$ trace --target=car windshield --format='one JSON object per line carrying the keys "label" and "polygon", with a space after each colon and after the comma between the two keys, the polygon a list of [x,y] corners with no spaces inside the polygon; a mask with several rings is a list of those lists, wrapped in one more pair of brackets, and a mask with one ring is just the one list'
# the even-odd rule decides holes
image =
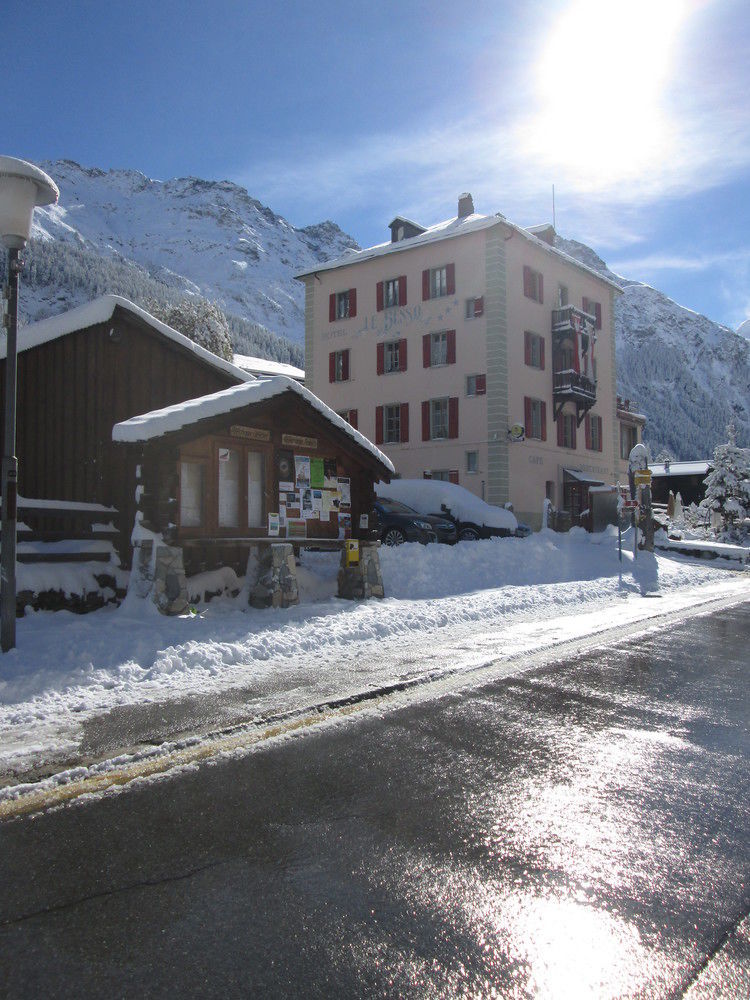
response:
{"label": "car windshield", "polygon": [[395,513],[412,515],[416,515],[418,512],[404,504],[393,500],[380,498],[378,501],[379,505],[385,513]]}

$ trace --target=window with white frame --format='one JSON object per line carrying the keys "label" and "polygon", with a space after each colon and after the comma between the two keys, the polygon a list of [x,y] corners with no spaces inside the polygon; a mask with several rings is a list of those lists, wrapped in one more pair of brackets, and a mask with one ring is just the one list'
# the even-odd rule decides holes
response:
{"label": "window with white frame", "polygon": [[400,283],[398,278],[386,280],[384,283],[383,291],[384,307],[387,308],[397,306],[401,303],[399,302],[400,292]]}
{"label": "window with white frame", "polygon": [[466,378],[466,392],[467,396],[475,396],[477,393],[477,375],[468,375]]}
{"label": "window with white frame", "polygon": [[600,416],[592,415],[588,415],[589,433],[589,441],[588,446],[590,450],[598,451],[602,451],[602,420]]}
{"label": "window with white frame", "polygon": [[346,291],[336,293],[336,315],[337,319],[341,319],[348,318],[350,314],[350,294],[348,290]]}
{"label": "window with white frame", "polygon": [[478,451],[475,450],[466,452],[466,471],[470,474],[476,474],[478,471]]}
{"label": "window with white frame", "polygon": [[383,435],[385,443],[399,443],[401,440],[401,408],[400,404],[391,404],[383,406]]}
{"label": "window with white frame", "polygon": [[541,369],[543,366],[543,339],[540,335],[526,331],[525,338],[525,356],[526,364],[534,368]]}
{"label": "window with white frame", "polygon": [[434,480],[447,482],[451,482],[450,470],[432,470],[430,478]]}
{"label": "window with white frame", "polygon": [[447,266],[430,269],[430,298],[442,297],[448,295],[447,270]]}
{"label": "window with white frame", "polygon": [[384,371],[388,373],[400,371],[400,341],[386,342],[384,348]]}
{"label": "window with white frame", "polygon": [[483,315],[484,309],[484,301],[483,297],[478,297],[476,298],[470,298],[466,300],[466,308],[465,315],[467,319],[477,318]]}
{"label": "window with white frame", "polygon": [[449,435],[449,402],[447,396],[446,398],[434,399],[430,401],[430,435],[432,439],[447,439]]}
{"label": "window with white frame", "polygon": [[447,331],[431,334],[430,347],[430,365],[433,366],[447,365],[448,351],[448,340]]}
{"label": "window with white frame", "polygon": [[543,401],[536,399],[529,400],[529,412],[530,424],[526,429],[526,437],[541,440],[543,437]]}
{"label": "window with white frame", "polygon": [[567,286],[560,284],[558,287],[558,307],[561,308],[566,306],[569,304],[568,299],[568,290]]}
{"label": "window with white frame", "polygon": [[335,352],[334,371],[334,379],[336,382],[349,380],[349,349]]}
{"label": "window with white frame", "polygon": [[568,448],[576,448],[576,416],[573,414],[562,414],[559,418],[562,422],[562,446]]}

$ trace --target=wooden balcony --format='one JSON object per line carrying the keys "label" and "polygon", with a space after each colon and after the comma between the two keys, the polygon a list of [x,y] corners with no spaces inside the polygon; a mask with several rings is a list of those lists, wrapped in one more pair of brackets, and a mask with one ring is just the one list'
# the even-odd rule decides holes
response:
{"label": "wooden balcony", "polygon": [[596,317],[585,312],[571,305],[552,309],[552,322],[551,326],[553,335],[564,337],[578,333],[590,336],[594,331],[596,326]]}
{"label": "wooden balcony", "polygon": [[[556,421],[564,404],[569,401],[573,402],[576,407],[577,424],[580,425],[586,413],[596,403],[596,381],[587,375],[579,373],[571,369],[553,371],[553,399],[554,417]],[[553,364],[553,368],[559,367]]]}

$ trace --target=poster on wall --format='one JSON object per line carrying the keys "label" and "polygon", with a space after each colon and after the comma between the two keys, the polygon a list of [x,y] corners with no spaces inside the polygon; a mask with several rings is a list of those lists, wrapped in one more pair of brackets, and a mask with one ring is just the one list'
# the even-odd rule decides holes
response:
{"label": "poster on wall", "polygon": [[294,480],[280,480],[278,486],[279,492],[282,493],[294,492],[295,488]]}
{"label": "poster on wall", "polygon": [[[295,472],[294,457],[292,452],[287,450],[279,450],[276,456],[276,460],[279,483],[279,490],[285,489],[286,484],[293,484]],[[289,485],[289,489],[293,489],[293,485]]]}
{"label": "poster on wall", "polygon": [[350,507],[351,502],[350,481],[349,477],[338,477],[338,487],[340,495],[340,504],[342,509]]}
{"label": "poster on wall", "polygon": [[338,487],[337,472],[337,461],[334,459],[327,459],[322,460],[324,461],[324,479],[323,486],[328,489],[334,489]]}
{"label": "poster on wall", "polygon": [[339,539],[343,539],[351,537],[351,514],[339,513],[338,517]]}
{"label": "poster on wall", "polygon": [[295,482],[298,489],[310,488],[310,460],[309,456],[305,456],[295,455],[294,459],[295,471]]}
{"label": "poster on wall", "polygon": [[280,528],[285,528],[287,521],[287,509],[285,505],[280,505],[279,512],[279,524]]}
{"label": "poster on wall", "polygon": [[307,522],[303,519],[291,518],[287,520],[287,525],[286,536],[290,539],[305,539],[307,536]]}
{"label": "poster on wall", "polygon": [[274,537],[279,536],[280,530],[280,514],[269,512],[268,515],[268,533],[269,537]]}
{"label": "poster on wall", "polygon": [[333,491],[322,491],[320,514],[321,520],[330,521],[330,515],[338,512],[339,506],[338,495],[333,493]]}
{"label": "poster on wall", "polygon": [[314,488],[321,489],[324,484],[324,460],[320,458],[311,458],[310,463],[310,485]]}

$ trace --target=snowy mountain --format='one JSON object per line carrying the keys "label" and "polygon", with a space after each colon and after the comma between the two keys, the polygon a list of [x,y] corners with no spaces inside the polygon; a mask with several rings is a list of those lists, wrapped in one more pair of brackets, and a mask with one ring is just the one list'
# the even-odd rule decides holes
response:
{"label": "snowy mountain", "polygon": [[749,340],[750,340],[750,319],[746,319],[737,329],[737,334]]}
{"label": "snowy mountain", "polygon": [[676,460],[710,458],[716,445],[726,440],[726,426],[731,420],[736,424],[737,444],[750,446],[750,341],[736,332],[680,305],[655,288],[614,274],[590,247],[557,237],[558,248],[606,275],[624,288],[616,307],[617,378],[620,395],[636,401],[648,418],[644,437],[654,456],[665,447]]}
{"label": "snowy mountain", "polygon": [[[196,294],[218,303],[225,312],[256,324],[301,345],[304,340],[303,286],[292,277],[322,260],[337,256],[356,244],[331,221],[298,229],[248,194],[244,188],[227,181],[208,181],[190,177],[155,181],[136,171],[87,169],[68,159],[40,164],[57,182],[61,193],[58,205],[36,211],[33,236],[39,241],[62,243],[79,252],[84,267],[93,254],[114,265],[119,280],[139,281],[143,277],[175,292]],[[31,304],[26,306],[29,319],[35,319],[92,297],[83,281],[76,287],[63,289],[61,305],[59,289],[34,282]]]}
{"label": "snowy mountain", "polygon": [[[65,160],[41,163],[60,186],[60,204],[36,211],[34,235],[21,300],[24,321],[45,317],[108,292],[123,294],[142,306],[151,301],[167,303],[188,294],[215,301],[226,311],[236,351],[300,365],[304,338],[303,286],[292,277],[321,261],[337,257],[357,244],[331,221],[298,229],[232,182],[182,178],[165,181],[152,180],[134,170],[98,170]],[[738,445],[750,446],[750,320],[736,332],[680,306],[655,288],[614,275],[595,251],[579,242],[557,238],[557,247],[615,280],[623,289],[616,311],[618,383],[621,395],[636,401],[649,418],[645,436],[654,454],[667,447],[675,459],[709,458],[716,444],[726,439],[725,428],[730,419],[736,423]]]}

